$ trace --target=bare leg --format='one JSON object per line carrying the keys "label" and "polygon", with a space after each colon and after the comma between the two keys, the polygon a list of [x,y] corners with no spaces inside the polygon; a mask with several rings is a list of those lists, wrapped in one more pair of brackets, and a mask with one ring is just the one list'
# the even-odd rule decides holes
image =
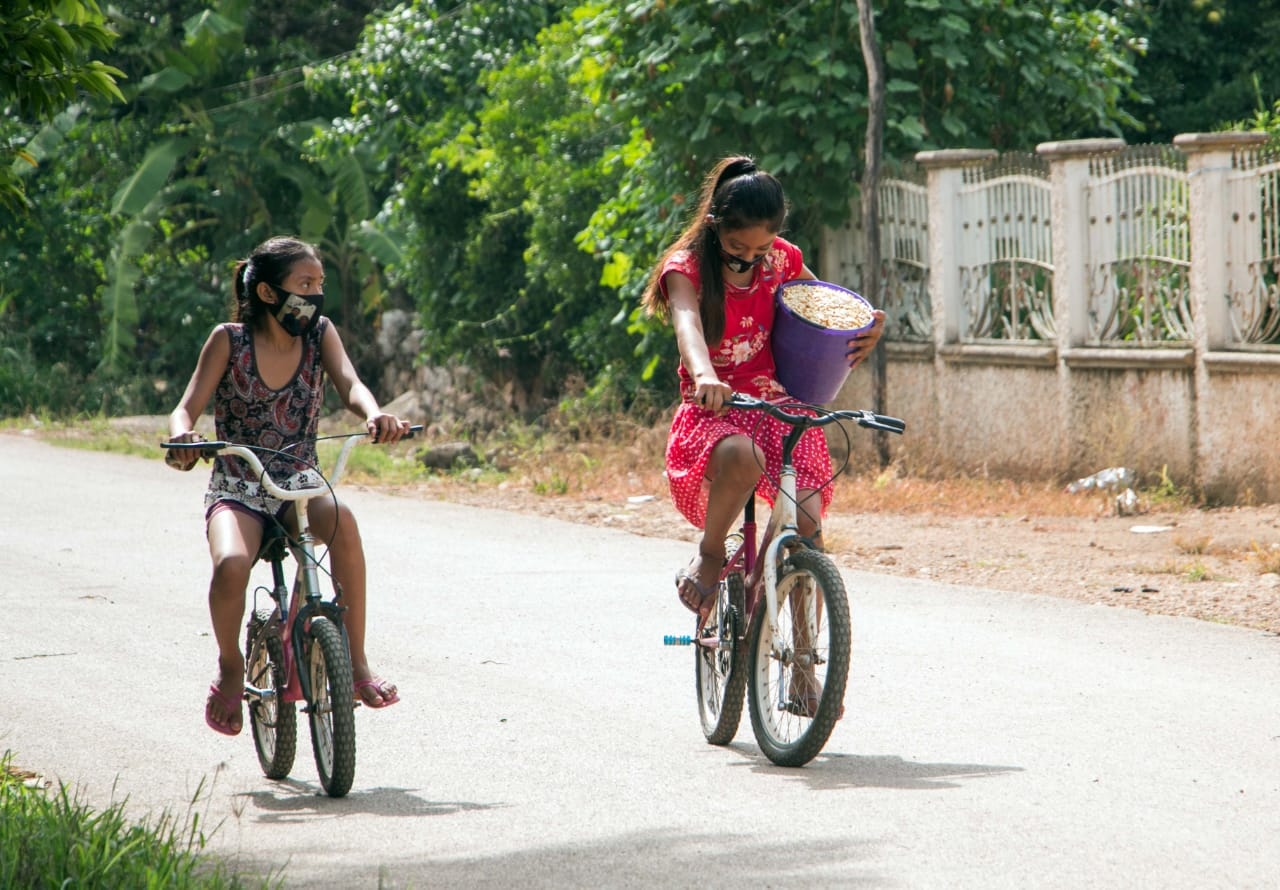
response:
{"label": "bare leg", "polygon": [[212,626],[219,653],[219,695],[210,697],[206,715],[215,722],[234,728],[242,725],[238,703],[234,710],[227,704],[232,701],[238,702],[242,694],[245,665],[240,646],[240,631],[244,616],[246,591],[253,562],[262,537],[262,527],[256,519],[234,510],[223,510],[214,514],[208,525],[207,533],[212,569],[208,598]]}
{"label": "bare leg", "polygon": [[821,525],[821,508],[822,504],[820,491],[806,489],[797,492],[797,524],[800,535],[811,539],[819,549],[823,548]]}
{"label": "bare leg", "polygon": [[725,558],[725,540],[759,481],[764,461],[758,448],[746,435],[734,435],[721,440],[713,450],[707,471],[710,487],[704,530],[700,543],[697,576],[702,584],[709,587],[716,584]]}
{"label": "bare leg", "polygon": [[[360,532],[354,515],[345,504],[334,505],[331,499],[317,499],[310,502],[308,512],[313,534],[319,547],[328,545],[334,579],[341,593],[341,602],[346,608],[344,623],[348,635],[354,680],[357,684],[374,679],[375,675],[369,665],[365,648],[367,620],[366,599],[366,563]],[[367,704],[376,707],[391,703],[397,692],[395,685],[384,681],[380,686],[364,685],[359,690],[359,695]]]}

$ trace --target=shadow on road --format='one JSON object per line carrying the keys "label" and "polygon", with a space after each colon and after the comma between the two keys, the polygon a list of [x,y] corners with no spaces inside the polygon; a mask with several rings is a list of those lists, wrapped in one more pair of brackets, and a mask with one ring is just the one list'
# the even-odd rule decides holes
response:
{"label": "shadow on road", "polygon": [[326,796],[319,785],[290,779],[273,783],[273,788],[237,795],[238,800],[257,810],[256,821],[279,824],[309,821],[317,817],[363,814],[395,817],[445,816],[459,813],[503,808],[507,804],[458,801],[431,801],[418,796],[408,789],[383,787],[357,790],[340,799],[333,799]]}
{"label": "shadow on road", "polygon": [[767,760],[755,746],[743,742],[727,746],[748,760],[740,766],[745,766],[758,773],[783,775],[804,781],[814,790],[837,790],[843,788],[888,788],[908,790],[933,790],[960,787],[962,779],[990,777],[1023,771],[1021,767],[995,765],[948,763],[924,763],[905,760],[895,755],[856,755],[823,753],[804,768],[781,768]]}
{"label": "shadow on road", "polygon": [[759,836],[734,834],[728,825],[724,834],[681,833],[665,830],[635,832],[593,841],[546,846],[479,857],[441,858],[382,863],[377,886],[390,890],[427,887],[504,888],[519,886],[522,890],[580,888],[699,888],[731,886],[781,888],[822,886],[848,888],[885,886],[885,877],[868,864],[878,856],[878,842],[846,835],[808,842],[787,836],[779,846],[762,848]]}

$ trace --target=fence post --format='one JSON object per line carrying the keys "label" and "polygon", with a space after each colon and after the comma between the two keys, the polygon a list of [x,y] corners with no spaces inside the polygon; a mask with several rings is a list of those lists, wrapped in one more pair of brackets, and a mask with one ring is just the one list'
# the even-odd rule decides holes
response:
{"label": "fence post", "polygon": [[1228,193],[1235,151],[1258,147],[1269,139],[1265,133],[1249,132],[1179,134],[1173,144],[1188,156],[1188,208],[1191,263],[1189,275],[1193,321],[1194,383],[1192,389],[1194,425],[1193,436],[1194,483],[1202,493],[1212,481],[1231,475],[1214,445],[1215,412],[1220,410],[1212,396],[1208,355],[1228,349],[1233,343],[1230,300],[1231,274],[1244,275],[1245,269],[1231,267],[1248,256],[1248,246],[1232,242],[1255,230],[1245,220],[1243,225],[1231,219],[1233,208]]}
{"label": "fence post", "polygon": [[1232,340],[1230,309],[1231,236],[1243,228],[1232,224],[1230,203],[1228,199],[1228,180],[1233,167],[1233,154],[1240,149],[1254,148],[1267,141],[1267,134],[1242,132],[1180,134],[1174,138],[1174,145],[1187,156],[1191,264],[1189,277],[1194,325],[1194,339],[1198,379],[1204,353],[1226,349]]}
{"label": "fence post", "polygon": [[1068,467],[1079,464],[1088,448],[1076,430],[1074,381],[1067,357],[1072,348],[1085,345],[1089,333],[1090,269],[1090,231],[1089,206],[1090,158],[1121,151],[1127,143],[1120,138],[1098,138],[1041,143],[1035,151],[1049,163],[1054,314],[1057,354],[1058,400],[1056,423],[1056,441],[1061,444],[1055,451]]}
{"label": "fence post", "polygon": [[999,155],[995,150],[961,149],[918,152],[914,159],[927,173],[929,256],[929,289],[932,305],[935,356],[941,356],[941,347],[960,340],[964,308],[961,297],[960,263],[956,247],[963,235],[960,229],[958,210],[965,169],[990,162]]}
{"label": "fence post", "polygon": [[1062,352],[1084,344],[1087,338],[1090,284],[1088,193],[1090,157],[1118,152],[1126,146],[1125,140],[1116,138],[1100,138],[1041,143],[1036,150],[1050,165],[1052,249],[1054,260],[1053,287],[1054,310],[1060,369],[1065,373]]}

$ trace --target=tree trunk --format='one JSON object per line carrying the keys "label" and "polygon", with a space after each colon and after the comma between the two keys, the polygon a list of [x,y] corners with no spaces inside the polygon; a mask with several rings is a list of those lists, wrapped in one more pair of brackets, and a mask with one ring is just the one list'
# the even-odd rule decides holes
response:
{"label": "tree trunk", "polygon": [[[862,278],[863,296],[874,306],[881,307],[881,242],[878,222],[879,214],[878,190],[883,143],[885,85],[883,60],[876,36],[872,0],[857,0],[862,53],[867,72],[868,94],[868,114],[865,147],[865,164],[861,187],[861,211],[866,244],[866,262]],[[885,346],[882,338],[870,357],[872,373],[874,410],[878,413],[886,412],[886,365]],[[890,463],[888,433],[877,431],[874,435],[879,463],[882,469]]]}

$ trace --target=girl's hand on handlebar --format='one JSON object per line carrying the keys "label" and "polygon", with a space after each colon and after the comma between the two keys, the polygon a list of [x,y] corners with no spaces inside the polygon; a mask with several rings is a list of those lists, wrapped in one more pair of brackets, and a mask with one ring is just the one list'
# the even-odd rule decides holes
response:
{"label": "girl's hand on handlebar", "polygon": [[886,315],[883,311],[878,309],[873,312],[874,322],[872,327],[867,331],[847,341],[848,350],[846,354],[850,368],[855,367],[873,351],[883,333]]}
{"label": "girl's hand on handlebar", "polygon": [[392,444],[398,441],[410,431],[410,425],[408,421],[402,420],[391,414],[380,413],[369,418],[366,422],[366,429],[373,442],[381,444]]}
{"label": "girl's hand on handlebar", "polygon": [[690,401],[697,406],[717,413],[721,411],[732,395],[732,388],[717,378],[694,378],[695,389]]}
{"label": "girl's hand on handlebar", "polygon": [[[192,469],[202,456],[201,451],[195,447],[188,449],[165,449],[165,461],[168,466],[181,471],[188,471]],[[170,437],[167,442],[174,443],[198,443],[206,441],[203,436],[193,431],[187,431]],[[210,460],[206,455],[203,459]]]}

